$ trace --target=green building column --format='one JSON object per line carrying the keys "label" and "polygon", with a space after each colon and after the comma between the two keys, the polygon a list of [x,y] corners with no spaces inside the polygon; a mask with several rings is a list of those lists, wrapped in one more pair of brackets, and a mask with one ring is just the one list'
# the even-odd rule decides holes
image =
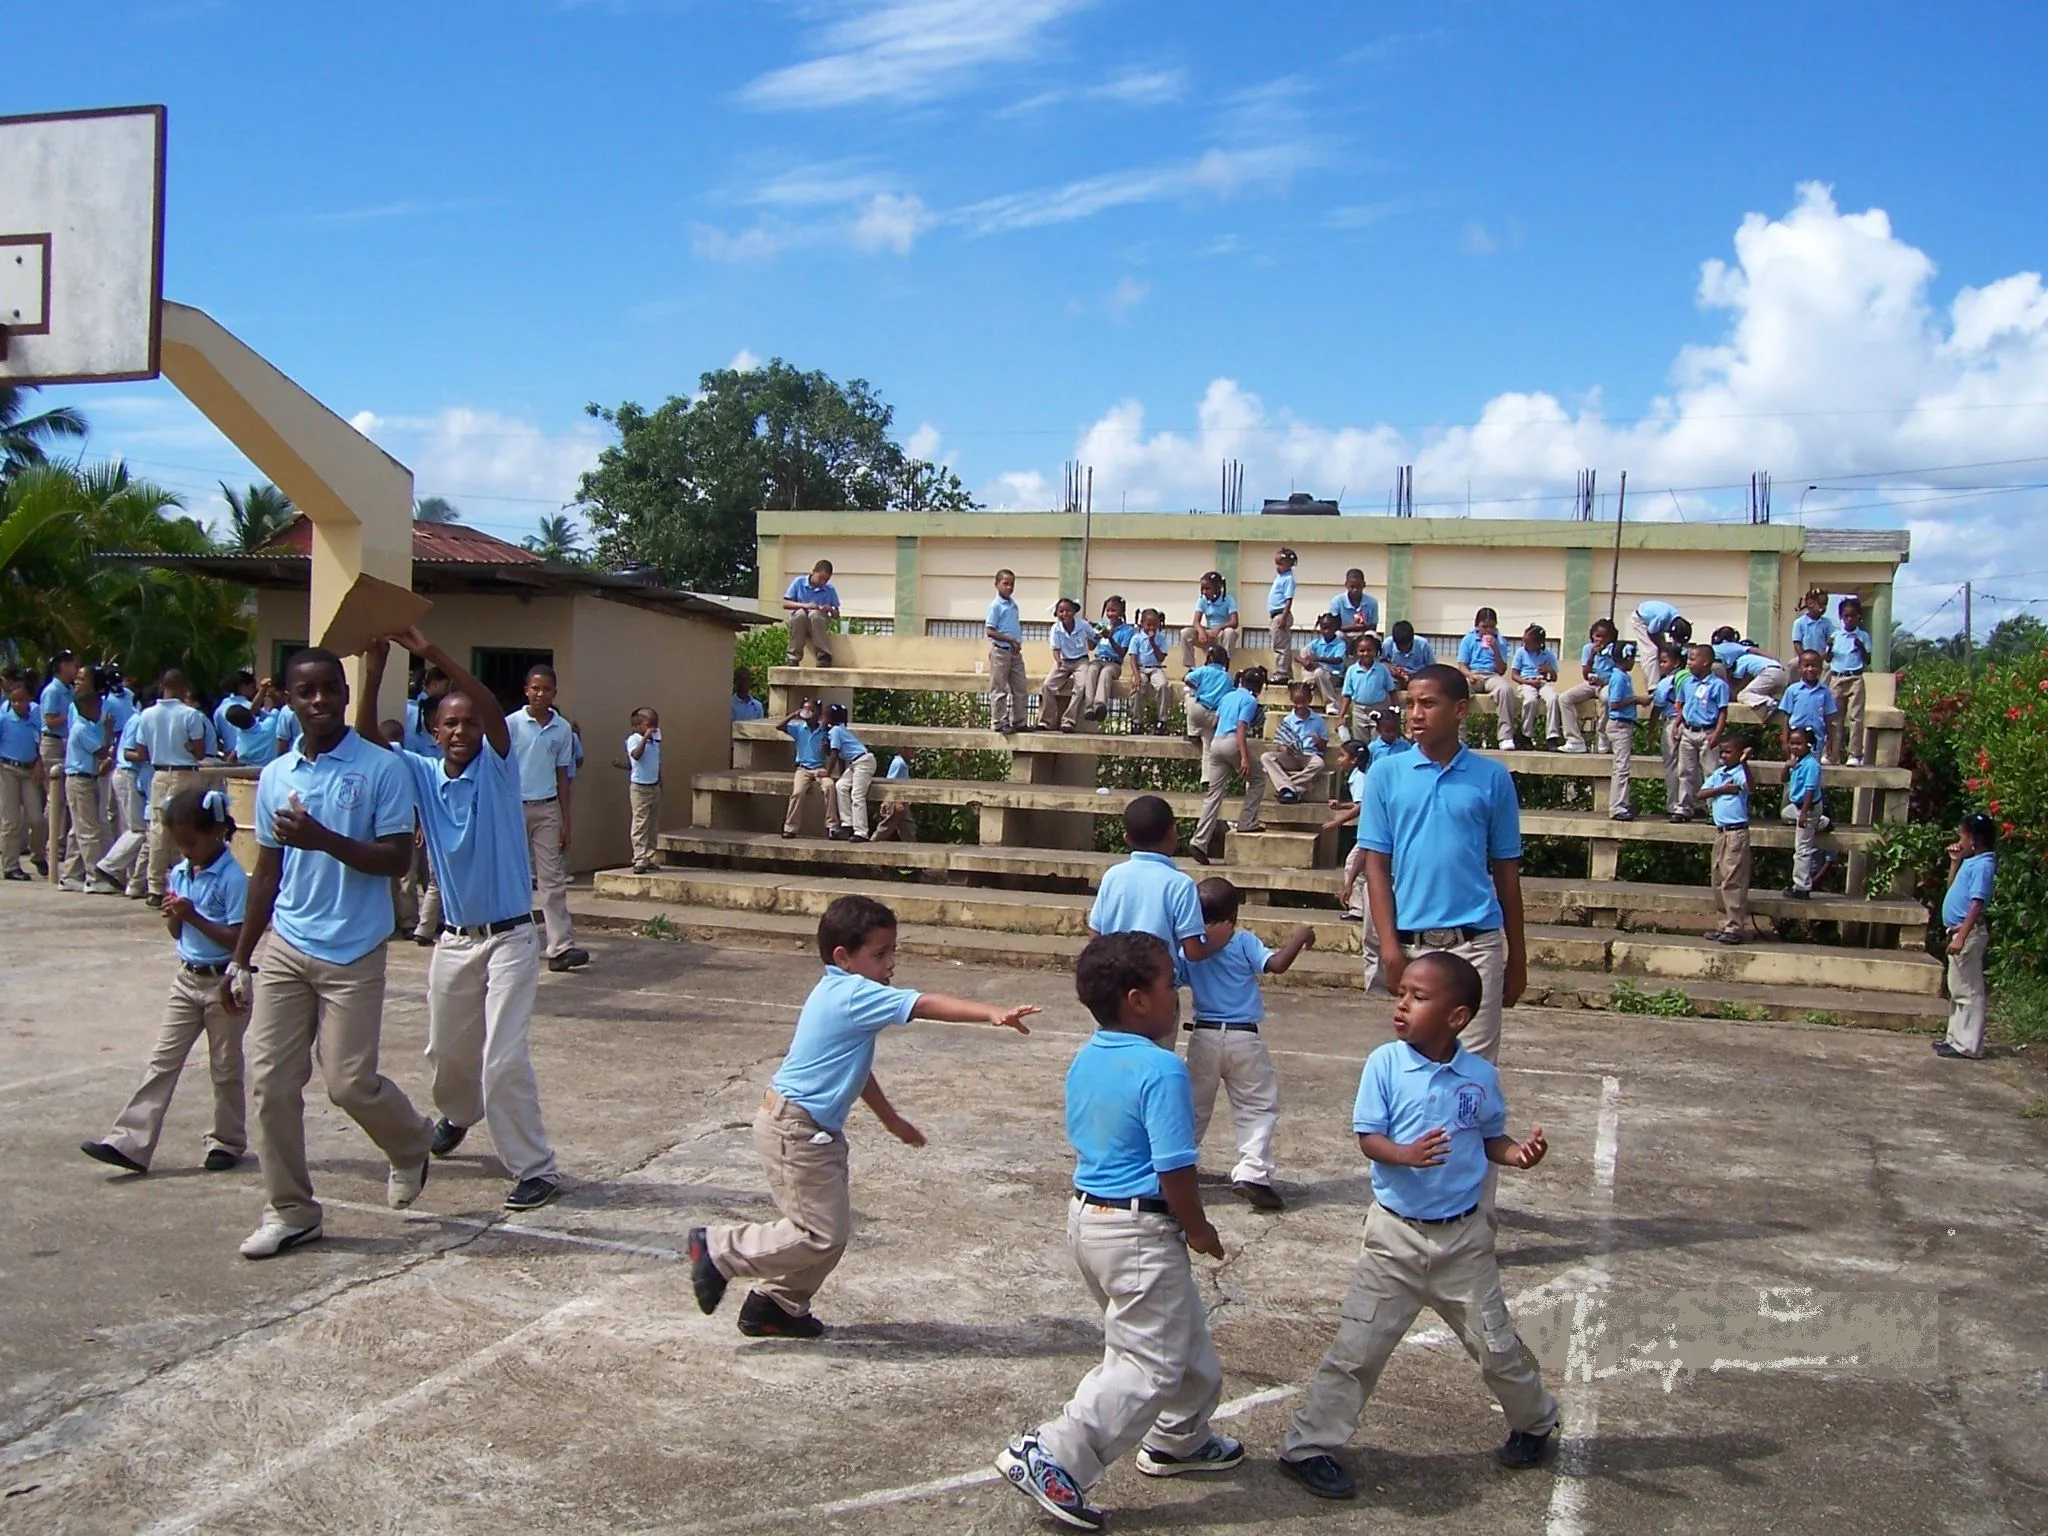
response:
{"label": "green building column", "polygon": [[1214,545],[1214,568],[1224,579],[1230,591],[1236,592],[1239,584],[1241,553],[1240,542],[1217,540]]}
{"label": "green building column", "polygon": [[894,602],[894,633],[898,636],[923,636],[924,630],[920,605],[920,540],[915,536],[898,536],[896,540],[896,556]]}
{"label": "green building column", "polygon": [[1892,671],[1893,582],[1879,582],[1872,584],[1868,622],[1872,643],[1872,670],[1886,672]]}
{"label": "green building column", "polygon": [[1064,538],[1060,539],[1059,580],[1059,596],[1071,598],[1086,611],[1084,555],[1085,546],[1083,538]]}
{"label": "green building column", "polygon": [[765,606],[771,603],[778,605],[772,611],[779,611],[779,601],[786,584],[782,579],[780,535],[762,534],[757,537],[757,603]]}
{"label": "green building column", "polygon": [[1755,550],[1750,552],[1746,636],[1770,651],[1778,615],[1780,580],[1780,558],[1774,550]]}
{"label": "green building column", "polygon": [[1402,544],[1387,546],[1387,585],[1382,621],[1390,631],[1393,622],[1410,617],[1409,610],[1412,599],[1412,545]]}
{"label": "green building column", "polygon": [[1571,646],[1580,642],[1587,634],[1595,615],[1592,588],[1594,551],[1588,547],[1571,547],[1566,550],[1564,635],[1559,638],[1562,654],[1569,654]]}

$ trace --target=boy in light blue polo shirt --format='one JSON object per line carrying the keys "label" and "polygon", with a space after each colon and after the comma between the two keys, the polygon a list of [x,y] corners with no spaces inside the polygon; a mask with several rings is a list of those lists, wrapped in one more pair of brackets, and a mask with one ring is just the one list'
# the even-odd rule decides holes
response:
{"label": "boy in light blue polo shirt", "polygon": [[1005,567],[994,574],[996,596],[991,602],[985,619],[985,633],[989,643],[988,667],[993,730],[1004,735],[1013,734],[1025,720],[1027,680],[1022,655],[1021,617],[1014,596],[1016,581],[1015,573]]}
{"label": "boy in light blue polo shirt", "polygon": [[[1652,699],[1634,693],[1633,673],[1611,665],[1603,685],[1606,725],[1606,743],[1612,756],[1610,784],[1610,819],[1624,822],[1633,820],[1632,777],[1633,741],[1640,707],[1651,705]],[[1566,717],[1568,728],[1575,717],[1573,713]]]}
{"label": "boy in light blue polo shirt", "polygon": [[1509,1469],[1533,1468],[1544,1460],[1559,1422],[1559,1406],[1521,1345],[1502,1292],[1492,1229],[1480,1214],[1484,1192],[1494,1168],[1534,1169],[1548,1152],[1541,1126],[1519,1143],[1508,1134],[1505,1097],[1495,1066],[1461,1047],[1457,1038],[1481,1006],[1482,982],[1476,969],[1457,955],[1436,953],[1418,957],[1403,974],[1394,1016],[1396,1039],[1378,1047],[1365,1062],[1352,1120],[1361,1151],[1370,1161],[1374,1203],[1367,1213],[1364,1246],[1342,1313],[1337,1339],[1316,1372],[1281,1444],[1279,1469],[1317,1497],[1345,1500],[1356,1495],[1354,1480],[1332,1455],[1352,1437],[1386,1363],[1426,1303],[1460,1339],[1502,1408],[1510,1434],[1495,1455]]}
{"label": "boy in light blue polo shirt", "polygon": [[735,669],[733,676],[730,718],[734,722],[765,719],[765,706],[753,693],[753,682],[749,668],[741,667]]}
{"label": "boy in light blue polo shirt", "polygon": [[1678,759],[1678,797],[1669,819],[1677,824],[1691,820],[1696,810],[1695,804],[1709,755],[1717,749],[1722,739],[1732,695],[1727,682],[1713,671],[1714,655],[1710,646],[1703,644],[1691,647],[1687,671],[1673,686],[1679,724]]}
{"label": "boy in light blue polo shirt", "polygon": [[1104,1358],[1082,1381],[1060,1416],[1013,1440],[996,1458],[997,1469],[1022,1493],[1069,1527],[1100,1531],[1105,1517],[1086,1498],[1122,1452],[1138,1444],[1137,1470],[1153,1477],[1228,1470],[1243,1461],[1243,1445],[1211,1430],[1223,1378],[1189,1257],[1191,1251],[1222,1260],[1222,1243],[1204,1211],[1197,1184],[1198,1143],[1188,1070],[1172,1051],[1180,1007],[1171,955],[1153,935],[1131,932],[1097,936],[1076,963],[1076,992],[1099,1027],[1075,1056],[1064,1085],[1066,1130],[1075,1154],[1074,1193],[1067,1214],[1068,1246],[1092,1295],[1103,1308]]}
{"label": "boy in light blue polo shirt", "polygon": [[1838,607],[1841,623],[1830,643],[1829,682],[1840,712],[1839,730],[1829,754],[1830,759],[1853,767],[1863,765],[1866,673],[1872,662],[1872,637],[1863,627],[1863,604],[1857,596],[1843,598]]}
{"label": "boy in light blue polo shirt", "polygon": [[784,593],[783,606],[788,633],[786,660],[789,666],[799,666],[806,644],[812,648],[817,666],[830,667],[833,661],[830,644],[831,628],[841,609],[840,599],[832,583],[833,565],[829,560],[819,560],[808,575],[793,579]]}
{"label": "boy in light blue polo shirt", "polygon": [[1378,601],[1365,591],[1365,576],[1360,568],[1346,570],[1343,589],[1331,599],[1328,611],[1338,618],[1340,628],[1348,639],[1355,639],[1359,634],[1378,630],[1380,614]]}
{"label": "boy in light blue polo shirt", "polygon": [[72,861],[61,870],[60,888],[92,894],[122,894],[122,886],[97,867],[107,851],[111,758],[118,736],[104,698],[96,692],[91,672],[81,672],[68,719],[61,791],[66,799],[75,841]]}
{"label": "boy in light blue polo shirt", "polygon": [[1088,918],[1088,928],[1095,934],[1135,931],[1151,933],[1176,953],[1193,961],[1209,954],[1195,881],[1175,866],[1172,857],[1178,846],[1178,830],[1170,804],[1158,795],[1141,795],[1130,801],[1124,812],[1124,836],[1132,856],[1104,872]]}
{"label": "boy in light blue polo shirt", "polygon": [[805,699],[797,711],[782,723],[781,729],[793,739],[796,763],[782,833],[783,838],[795,838],[800,831],[804,805],[813,789],[822,795],[828,838],[840,829],[836,794],[828,765],[830,753],[830,730],[815,699]]}
{"label": "boy in light blue polo shirt", "polygon": [[1788,728],[1796,727],[1809,733],[1815,743],[1817,752],[1824,749],[1829,739],[1831,718],[1839,711],[1834,696],[1823,680],[1825,657],[1817,651],[1807,650],[1798,657],[1798,678],[1787,687],[1779,702],[1786,715]]}
{"label": "boy in light blue polo shirt", "polygon": [[1950,880],[1942,906],[1942,917],[1947,936],[1948,976],[1951,1010],[1946,1036],[1933,1044],[1934,1053],[1948,1058],[1981,1059],[1989,998],[1982,971],[1988,946],[1988,906],[1994,891],[1999,824],[1981,811],[1963,817],[1956,841],[1949,846]]}
{"label": "boy in light blue polo shirt", "polygon": [[1299,557],[1293,549],[1283,547],[1275,555],[1275,578],[1269,590],[1268,606],[1271,641],[1274,658],[1273,680],[1284,683],[1291,680],[1292,655],[1293,605],[1297,588],[1295,570]]}
{"label": "boy in light blue polo shirt", "polygon": [[1261,768],[1282,804],[1297,804],[1323,768],[1328,745],[1328,725],[1324,718],[1313,711],[1314,691],[1305,680],[1290,687],[1291,712],[1282,718],[1275,731],[1275,745],[1261,755]]}
{"label": "boy in light blue polo shirt", "polygon": [[845,1123],[856,1098],[868,1106],[887,1131],[909,1146],[922,1147],[926,1137],[895,1110],[871,1070],[879,1034],[917,1018],[953,1023],[986,1023],[1028,1034],[1024,1019],[1041,1011],[1035,1006],[1004,1007],[893,987],[898,923],[888,906],[864,896],[843,896],[832,901],[819,922],[817,944],[826,971],[803,1005],[790,1046],[754,1121],[754,1140],[780,1221],[692,1228],[686,1243],[695,1298],[704,1314],[715,1312],[732,1277],[757,1282],[738,1314],[738,1330],[748,1337],[816,1338],[825,1327],[809,1310],[810,1300],[837,1266],[853,1230]]}
{"label": "boy in light blue polo shirt", "polygon": [[1750,829],[1751,780],[1747,764],[1751,750],[1733,737],[1724,737],[1718,744],[1720,765],[1699,790],[1699,798],[1711,801],[1715,837],[1712,862],[1712,880],[1723,922],[1711,937],[1724,944],[1738,944],[1747,936],[1752,868]]}
{"label": "boy in light blue polo shirt", "polygon": [[1251,667],[1238,674],[1237,686],[1219,703],[1213,733],[1206,745],[1201,768],[1204,796],[1189,853],[1199,863],[1206,864],[1214,853],[1223,803],[1234,775],[1241,775],[1245,784],[1243,804],[1235,827],[1240,834],[1261,831],[1260,811],[1267,782],[1263,773],[1256,770],[1251,744],[1254,725],[1261,720],[1263,709],[1261,698],[1268,679],[1263,668]]}
{"label": "boy in light blue polo shirt", "polygon": [[1296,656],[1303,668],[1304,679],[1317,689],[1323,699],[1327,714],[1333,717],[1339,715],[1342,699],[1342,683],[1351,653],[1353,639],[1341,633],[1339,616],[1331,611],[1318,616],[1317,629]]}
{"label": "boy in light blue polo shirt", "polygon": [[1220,644],[1208,647],[1204,664],[1186,673],[1184,680],[1188,739],[1202,743],[1204,759],[1215,730],[1217,711],[1235,684],[1228,668],[1229,654]]}
{"label": "boy in light blue polo shirt", "polygon": [[42,813],[43,796],[36,779],[40,753],[41,727],[27,681],[17,674],[9,674],[4,681],[5,700],[0,703],[0,875],[10,881],[28,882],[35,877],[22,866],[23,855],[30,853],[34,827]]}
{"label": "boy in light blue polo shirt", "polygon": [[1381,655],[1398,683],[1404,686],[1408,676],[1436,662],[1433,647],[1427,639],[1417,635],[1411,622],[1405,619],[1393,625]]}
{"label": "boy in light blue polo shirt", "polygon": [[1808,900],[1818,879],[1829,865],[1829,857],[1818,850],[1818,837],[1831,830],[1832,822],[1822,811],[1822,775],[1819,753],[1821,738],[1798,726],[1788,726],[1785,735],[1789,765],[1780,818],[1796,827],[1792,885],[1784,892],[1788,898]]}
{"label": "boy in light blue polo shirt", "polygon": [[650,873],[658,866],[662,792],[662,733],[658,711],[646,705],[635,710],[630,720],[631,730],[624,743],[629,773],[630,833],[634,873]]}
{"label": "boy in light blue polo shirt", "polygon": [[572,840],[571,790],[581,746],[573,725],[556,707],[558,677],[550,664],[536,664],[525,677],[525,706],[507,717],[507,731],[519,772],[523,813],[537,901],[545,923],[548,964],[551,971],[565,971],[589,964],[589,952],[577,945],[567,895],[569,876],[567,852]]}

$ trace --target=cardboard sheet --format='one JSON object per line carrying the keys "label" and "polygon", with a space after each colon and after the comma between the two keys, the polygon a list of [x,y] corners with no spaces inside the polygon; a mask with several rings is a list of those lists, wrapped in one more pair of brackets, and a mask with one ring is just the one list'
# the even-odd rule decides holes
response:
{"label": "cardboard sheet", "polygon": [[317,644],[345,658],[363,653],[371,640],[417,625],[433,606],[431,601],[403,587],[366,574],[356,578]]}

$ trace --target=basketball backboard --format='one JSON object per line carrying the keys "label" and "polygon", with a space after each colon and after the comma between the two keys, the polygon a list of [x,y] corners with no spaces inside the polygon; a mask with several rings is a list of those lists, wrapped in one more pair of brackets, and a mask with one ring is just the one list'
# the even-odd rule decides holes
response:
{"label": "basketball backboard", "polygon": [[38,384],[147,379],[159,374],[165,159],[165,110],[161,105],[0,117],[0,382]]}

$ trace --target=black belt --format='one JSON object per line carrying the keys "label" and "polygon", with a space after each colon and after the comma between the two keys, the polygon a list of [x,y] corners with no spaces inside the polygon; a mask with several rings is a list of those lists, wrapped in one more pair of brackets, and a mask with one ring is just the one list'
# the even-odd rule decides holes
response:
{"label": "black belt", "polygon": [[[1397,930],[1397,939],[1404,946],[1414,943],[1426,935],[1452,935],[1451,943],[1469,943],[1490,934],[1500,932],[1499,928],[1483,928],[1459,925],[1419,930]],[[1445,942],[1440,939],[1434,942]]]}
{"label": "black belt", "polygon": [[32,769],[38,765],[38,759],[32,758],[26,760],[0,759],[0,765],[26,769]]}
{"label": "black belt", "polygon": [[534,920],[531,911],[504,920],[488,924],[465,927],[443,923],[440,928],[441,934],[477,938],[485,938],[498,936],[532,924]]}
{"label": "black belt", "polygon": [[1716,831],[1748,830],[1751,824],[1746,821],[1741,823],[1731,824],[1713,823]]}
{"label": "black belt", "polygon": [[1257,1022],[1234,1022],[1197,1019],[1187,1026],[1190,1030],[1257,1032],[1261,1025]]}
{"label": "black belt", "polygon": [[556,803],[559,798],[558,794],[540,798],[523,800],[523,804],[529,806]]}
{"label": "black belt", "polygon": [[49,740],[62,741],[66,739],[67,732],[54,732],[47,730],[43,730],[41,734],[43,738]]}
{"label": "black belt", "polygon": [[92,779],[100,776],[97,770],[81,771],[65,770],[64,776],[68,778],[75,777]]}
{"label": "black belt", "polygon": [[200,963],[181,961],[182,969],[189,974],[216,977],[225,975],[229,962]]}
{"label": "black belt", "polygon": [[1171,1207],[1162,1199],[1149,1197],[1111,1198],[1097,1196],[1077,1188],[1073,1195],[1085,1205],[1106,1209],[1127,1210],[1137,1213],[1162,1214],[1171,1214]]}
{"label": "black belt", "polygon": [[1480,1207],[1476,1204],[1462,1212],[1452,1216],[1440,1218],[1424,1218],[1407,1216],[1382,1204],[1381,1209],[1391,1216],[1409,1225],[1419,1227],[1438,1227],[1450,1225],[1466,1220],[1478,1212]]}

